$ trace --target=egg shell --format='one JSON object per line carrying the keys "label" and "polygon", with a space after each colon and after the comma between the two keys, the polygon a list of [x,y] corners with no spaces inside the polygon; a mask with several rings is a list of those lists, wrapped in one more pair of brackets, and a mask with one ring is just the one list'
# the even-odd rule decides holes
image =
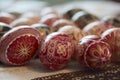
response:
{"label": "egg shell", "polygon": [[76,25],[78,27],[82,29],[88,24],[95,21],[99,20],[97,17],[91,14],[84,11],[80,11],[76,13],[75,13],[72,18],[72,20]]}
{"label": "egg shell", "polygon": [[94,21],[96,22],[92,22],[87,25],[83,28],[83,31],[87,33],[89,35],[96,35],[100,36],[104,31],[113,27],[114,26],[107,24],[109,23],[105,23],[100,21]]}
{"label": "egg shell", "polygon": [[0,61],[5,64],[10,65],[20,65],[24,64],[32,59],[35,55],[38,48],[38,45],[40,45],[42,40],[42,38],[39,32],[33,28],[31,28],[28,26],[19,26],[21,27],[17,27],[12,29],[2,36],[0,42]]}
{"label": "egg shell", "polygon": [[120,34],[119,36],[120,32],[120,28],[113,28],[106,30],[101,36],[101,37],[103,41],[108,43],[110,46],[112,53],[112,58],[111,58],[113,62],[120,62]]}
{"label": "egg shell", "polygon": [[[100,37],[96,35],[89,35],[84,37],[78,42],[76,50],[77,54],[76,52],[76,57],[80,64],[85,67],[87,68],[94,69],[101,69],[106,67],[110,61],[111,55],[110,50],[109,46],[110,48],[109,44],[105,43],[106,42],[101,41]],[[99,67],[98,65],[99,63]]]}
{"label": "egg shell", "polygon": [[42,16],[40,22],[41,23],[45,24],[51,27],[52,27],[52,26],[55,21],[60,19],[60,17],[54,14],[47,14],[49,15]]}
{"label": "egg shell", "polygon": [[8,24],[9,24],[15,20],[15,17],[13,15],[6,12],[0,12],[0,22],[2,22]]}
{"label": "egg shell", "polygon": [[35,24],[34,24],[30,26],[38,30],[43,38],[44,38],[49,34],[52,32],[51,28],[48,26],[44,24],[39,23]]}
{"label": "egg shell", "polygon": [[40,48],[39,54],[40,60],[43,65],[49,69],[56,70],[64,68],[70,60],[74,50],[74,45],[73,41],[69,35],[61,33],[55,32],[56,33],[49,34],[46,38],[42,45],[41,50]]}
{"label": "egg shell", "polygon": [[56,21],[55,21],[52,26],[52,30],[55,32],[59,30],[58,29],[67,25],[75,25],[73,23],[68,20],[64,19],[60,19]]}

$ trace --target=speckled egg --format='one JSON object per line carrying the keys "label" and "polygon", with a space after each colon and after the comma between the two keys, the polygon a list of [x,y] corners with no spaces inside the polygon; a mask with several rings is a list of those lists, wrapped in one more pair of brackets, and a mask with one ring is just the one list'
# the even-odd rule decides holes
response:
{"label": "speckled egg", "polygon": [[120,62],[120,34],[119,36],[120,32],[120,28],[113,28],[106,30],[101,36],[102,40],[108,43],[110,46],[112,53],[112,61],[115,62]]}
{"label": "speckled egg", "polygon": [[46,36],[52,32],[49,26],[48,26],[44,24],[36,23],[38,24],[34,24],[30,26],[36,29],[40,32],[41,36],[45,38]]}
{"label": "speckled egg", "polygon": [[89,35],[96,35],[100,36],[102,33],[108,29],[112,28],[114,26],[107,24],[109,23],[105,23],[100,21],[94,21],[96,22],[92,22],[87,25],[83,28],[83,31],[87,33]]}
{"label": "speckled egg", "polygon": [[112,25],[116,27],[120,27],[120,17],[116,16],[107,16],[103,18],[102,21],[104,21],[104,22]]}
{"label": "speckled egg", "polygon": [[110,63],[111,57],[110,47],[108,43],[107,45],[107,43],[100,40],[100,37],[99,37],[95,35],[91,35],[83,37],[78,43],[77,46],[77,56],[76,56],[78,61],[80,61],[78,62],[84,66],[84,67],[92,69],[102,69],[107,68],[108,64]]}
{"label": "speckled egg", "polygon": [[73,15],[72,20],[76,25],[78,27],[82,29],[88,24],[92,22],[97,21],[99,19],[97,17],[91,14],[84,11],[79,11],[81,12],[78,12]]}
{"label": "speckled egg", "polygon": [[0,40],[0,61],[5,64],[10,65],[20,65],[24,64],[32,59],[35,55],[38,48],[38,45],[41,45],[42,38],[40,34],[36,29],[32,28],[31,28],[28,26],[19,26],[21,27],[17,27],[12,29],[2,36]]}
{"label": "speckled egg", "polygon": [[66,34],[55,32],[53,33],[48,35],[45,40],[42,44],[42,46],[39,52],[39,54],[40,60],[43,65],[49,69],[56,70],[61,69],[65,67],[69,61],[73,53],[74,49],[74,44],[70,36]]}

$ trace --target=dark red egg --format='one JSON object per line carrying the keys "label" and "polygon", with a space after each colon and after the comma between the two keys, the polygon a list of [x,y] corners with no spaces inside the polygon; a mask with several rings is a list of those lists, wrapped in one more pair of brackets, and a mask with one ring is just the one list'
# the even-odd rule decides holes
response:
{"label": "dark red egg", "polygon": [[15,17],[13,15],[6,12],[1,12],[0,15],[0,22],[5,22],[3,23],[9,24],[15,20]]}
{"label": "dark red egg", "polygon": [[52,27],[53,23],[58,20],[60,19],[60,17],[54,14],[47,14],[49,15],[42,16],[40,22],[41,23],[48,25],[48,26]]}
{"label": "dark red egg", "polygon": [[79,63],[88,68],[93,69],[102,69],[106,68],[109,63],[110,63],[111,57],[110,47],[108,43],[107,45],[107,43],[100,40],[100,37],[94,35],[91,35],[83,37],[77,45],[77,51],[76,49],[77,53],[76,55],[78,62],[79,60]]}
{"label": "dark red egg", "polygon": [[32,59],[35,55],[38,48],[38,45],[40,45],[42,40],[42,38],[39,32],[33,28],[31,28],[28,26],[19,26],[21,27],[17,27],[12,29],[2,36],[0,42],[0,61],[5,64],[10,65],[20,65],[24,64]]}
{"label": "dark red egg", "polygon": [[108,43],[110,46],[112,53],[112,61],[115,62],[120,62],[120,34],[119,36],[120,32],[120,28],[113,28],[106,30],[101,36],[102,40]]}
{"label": "dark red egg", "polygon": [[113,27],[114,26],[107,24],[109,23],[105,23],[100,21],[94,21],[96,22],[92,22],[87,25],[83,28],[83,31],[87,33],[89,35],[96,35],[100,36],[104,31]]}
{"label": "dark red egg", "polygon": [[46,38],[44,42],[43,41],[42,46],[39,52],[39,55],[41,63],[46,67],[53,70],[56,70],[64,68],[70,60],[72,55],[74,51],[74,44],[72,39],[69,35],[62,33],[54,32],[56,33],[49,34]]}

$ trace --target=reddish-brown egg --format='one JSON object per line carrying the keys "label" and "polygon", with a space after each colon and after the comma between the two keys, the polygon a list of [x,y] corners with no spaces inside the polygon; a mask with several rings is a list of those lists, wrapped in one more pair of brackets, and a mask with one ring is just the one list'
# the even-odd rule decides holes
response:
{"label": "reddish-brown egg", "polygon": [[52,26],[52,30],[55,32],[59,30],[58,29],[67,25],[74,25],[71,21],[64,19],[58,19],[60,20],[55,21]]}
{"label": "reddish-brown egg", "polygon": [[10,65],[20,65],[24,64],[32,59],[35,55],[38,48],[38,45],[41,45],[42,38],[39,32],[33,28],[31,28],[28,26],[19,26],[21,27],[17,27],[12,29],[2,36],[0,42],[0,61],[5,64]]}
{"label": "reddish-brown egg", "polygon": [[0,22],[5,22],[3,23],[9,24],[15,20],[15,17],[11,14],[5,12],[1,12],[0,15]]}
{"label": "reddish-brown egg", "polygon": [[112,61],[115,62],[120,62],[120,34],[119,36],[120,32],[120,28],[113,28],[106,30],[101,36],[102,40],[108,43],[110,46],[112,53]]}
{"label": "reddish-brown egg", "polygon": [[96,22],[92,22],[87,25],[83,28],[84,33],[85,32],[89,35],[98,35],[99,36],[106,30],[113,27],[113,26],[110,25],[106,23],[99,21],[94,21]]}
{"label": "reddish-brown egg", "polygon": [[52,27],[53,23],[58,20],[60,19],[60,17],[54,14],[47,14],[49,15],[42,16],[40,22],[41,23],[48,25],[48,26]]}
{"label": "reddish-brown egg", "polygon": [[100,37],[99,37],[95,35],[91,35],[83,37],[77,45],[77,51],[76,49],[77,53],[76,55],[78,62],[79,60],[79,63],[88,68],[93,69],[102,69],[107,67],[108,63],[110,63],[111,55],[109,43],[108,45],[107,43],[100,40]]}
{"label": "reddish-brown egg", "polygon": [[72,39],[69,35],[62,33],[55,32],[53,33],[48,35],[42,44],[42,46],[39,52],[39,55],[41,63],[46,67],[53,70],[61,69],[65,67],[69,61],[73,53],[74,49],[74,44]]}

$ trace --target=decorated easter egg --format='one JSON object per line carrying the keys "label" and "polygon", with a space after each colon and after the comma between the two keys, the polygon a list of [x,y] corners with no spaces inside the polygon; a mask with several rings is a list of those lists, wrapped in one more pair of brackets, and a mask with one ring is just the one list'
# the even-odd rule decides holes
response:
{"label": "decorated easter egg", "polygon": [[73,17],[74,14],[80,11],[84,11],[82,9],[75,7],[67,7],[63,10],[63,14],[62,12],[64,18],[66,19],[70,19],[69,20]]}
{"label": "decorated easter egg", "polygon": [[49,34],[52,32],[49,26],[45,25],[46,24],[36,23],[38,24],[34,24],[30,26],[36,29],[40,32],[41,36],[45,37],[44,38]]}
{"label": "decorated easter egg", "polygon": [[36,29],[32,28],[31,28],[28,26],[19,26],[21,27],[17,27],[12,29],[2,36],[0,42],[0,61],[5,64],[10,65],[20,65],[24,64],[32,59],[35,55],[38,48],[38,45],[41,45],[42,38],[40,34]]}
{"label": "decorated easter egg", "polygon": [[76,56],[78,61],[80,61],[78,62],[87,68],[94,69],[102,69],[106,68],[109,63],[110,63],[111,57],[110,47],[108,43],[107,45],[107,43],[100,40],[100,37],[93,35],[88,35],[90,36],[86,36],[81,39],[79,43],[78,41],[77,47],[77,51],[76,49],[77,53]]}
{"label": "decorated easter egg", "polygon": [[82,29],[83,28],[88,24],[97,20],[99,19],[95,16],[91,14],[84,11],[80,11],[80,12],[75,13],[72,18],[72,20],[76,25],[78,27]]}
{"label": "decorated easter egg", "polygon": [[55,21],[52,26],[52,30],[55,32],[59,30],[58,29],[67,25],[73,25],[73,23],[68,20],[64,19],[60,19],[56,21]]}
{"label": "decorated easter egg", "polygon": [[6,12],[0,12],[0,22],[5,22],[3,23],[9,24],[14,21],[15,17],[13,15]]}
{"label": "decorated easter egg", "polygon": [[5,33],[11,29],[12,29],[8,24],[1,22],[0,23],[0,37],[2,37]]}
{"label": "decorated easter egg", "polygon": [[100,21],[94,21],[96,22],[92,22],[87,25],[83,28],[83,31],[87,33],[89,35],[98,35],[99,36],[106,30],[113,27],[114,26],[107,24],[109,23],[105,23]]}
{"label": "decorated easter egg", "polygon": [[112,53],[112,58],[111,58],[113,62],[120,62],[120,34],[119,36],[120,32],[120,28],[113,28],[106,30],[101,36],[102,40],[108,43],[110,46]]}
{"label": "decorated easter egg", "polygon": [[54,14],[50,14],[46,15],[42,17],[41,18],[40,23],[46,24],[47,25],[51,27],[52,27],[53,23],[57,20],[61,18],[60,17]]}
{"label": "decorated easter egg", "polygon": [[120,27],[120,17],[116,16],[107,16],[103,18],[102,21],[104,21],[104,22],[112,25],[116,27]]}
{"label": "decorated easter egg", "polygon": [[40,50],[39,53],[40,60],[43,65],[48,68],[54,70],[61,69],[65,67],[69,61],[73,53],[74,49],[74,44],[70,36],[66,34],[55,32],[50,34],[46,37],[46,38],[44,42],[43,42]]}
{"label": "decorated easter egg", "polygon": [[71,25],[67,25],[63,27],[58,30],[58,32],[60,32],[71,35],[72,36],[74,41],[79,41],[83,36],[87,36],[86,35],[82,30],[75,26]]}

